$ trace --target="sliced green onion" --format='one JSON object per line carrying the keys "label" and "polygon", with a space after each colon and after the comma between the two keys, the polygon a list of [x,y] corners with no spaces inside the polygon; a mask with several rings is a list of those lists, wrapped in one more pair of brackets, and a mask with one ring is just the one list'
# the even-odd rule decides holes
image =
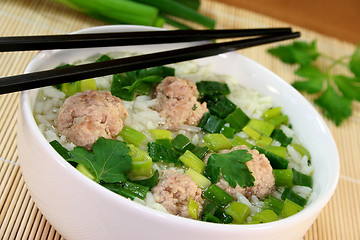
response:
{"label": "sliced green onion", "polygon": [[208,108],[211,114],[212,114],[220,118],[225,118],[225,117],[236,109],[236,105],[226,97],[224,96],[212,106]]}
{"label": "sliced green onion", "polygon": [[202,97],[207,95],[211,96],[218,95],[226,95],[230,94],[230,90],[227,84],[215,81],[199,81],[201,82],[196,82],[196,85],[199,92],[199,95]]}
{"label": "sliced green onion", "polygon": [[85,165],[81,164],[77,164],[76,169],[90,179],[94,181],[95,180],[95,176]]}
{"label": "sliced green onion", "polygon": [[268,146],[272,143],[273,139],[271,137],[264,135],[262,135],[259,140],[256,141],[256,145],[262,146],[266,147],[264,146]]}
{"label": "sliced green onion", "polygon": [[224,126],[225,122],[223,119],[216,117],[218,116],[213,115],[209,115],[209,116],[206,121],[202,128],[205,132],[214,133],[219,133],[223,126]]}
{"label": "sliced green onion", "polygon": [[219,187],[216,185],[214,184],[210,186],[210,187],[203,191],[203,194],[205,198],[221,207],[223,207],[227,206],[230,202],[234,201],[233,197],[227,193]]}
{"label": "sliced green onion", "polygon": [[313,180],[311,176],[304,174],[298,171],[293,168],[292,167],[293,180],[293,184],[296,185],[304,186],[312,188],[313,186]]}
{"label": "sliced green onion", "polygon": [[295,143],[291,143],[291,146],[303,156],[307,155],[305,156],[307,156],[309,160],[311,160],[311,156],[309,151],[303,146],[299,144]]}
{"label": "sliced green onion", "polygon": [[173,148],[172,142],[168,139],[156,139],[155,142],[169,148]]}
{"label": "sliced green onion", "polygon": [[65,83],[61,84],[61,91],[64,92],[66,97],[69,97],[75,94],[80,91],[79,81],[75,81],[77,82],[73,82]]}
{"label": "sliced green onion", "polygon": [[229,127],[225,126],[224,125],[220,131],[220,133],[224,135],[226,137],[231,139],[234,138],[235,130],[236,129]]}
{"label": "sliced green onion", "polygon": [[262,116],[265,120],[268,120],[275,117],[280,116],[282,114],[281,111],[281,107],[274,107],[276,108],[272,108],[265,111]]}
{"label": "sliced green onion", "polygon": [[138,147],[141,145],[142,141],[146,139],[146,136],[142,133],[128,126],[125,126],[122,130],[119,135],[123,138],[123,140],[129,144],[133,144],[134,146]]}
{"label": "sliced green onion", "polygon": [[281,125],[282,124],[286,124],[287,126],[288,122],[288,116],[286,115],[280,115],[282,116],[278,116],[270,119],[268,121],[275,125],[275,127],[277,127]]}
{"label": "sliced green onion", "polygon": [[281,146],[285,147],[291,143],[292,142],[292,138],[286,136],[286,134],[280,129],[275,129],[271,135],[271,137],[281,143]]}
{"label": "sliced green onion", "polygon": [[273,211],[278,215],[280,215],[282,211],[284,206],[284,202],[271,195],[268,195],[264,201],[264,205],[263,209],[269,209]]}
{"label": "sliced green onion", "polygon": [[256,214],[252,217],[252,221],[259,223],[266,223],[276,221],[278,220],[278,218],[277,214],[273,211],[269,209],[266,209]]}
{"label": "sliced green onion", "polygon": [[201,173],[203,173],[206,164],[194,154],[191,151],[187,150],[183,155],[179,157],[179,160],[186,166],[193,169],[198,172]]}
{"label": "sliced green onion", "polygon": [[259,140],[261,138],[261,134],[253,128],[248,125],[246,125],[242,130],[250,137],[256,140]]}
{"label": "sliced green onion", "polygon": [[248,147],[250,147],[254,146],[242,138],[238,136],[236,136],[232,142],[232,147],[237,146],[239,146],[244,145]]}
{"label": "sliced green onion", "polygon": [[270,162],[270,163],[274,170],[275,169],[287,169],[289,162],[288,160],[277,155],[258,146],[253,146],[252,149],[254,149],[258,150],[260,154],[264,154],[267,157]]}
{"label": "sliced green onion", "polygon": [[289,188],[286,188],[283,192],[281,196],[281,199],[286,200],[284,199],[288,199],[301,206],[302,207],[304,207],[306,205],[307,201],[308,200],[304,198],[299,195]]}
{"label": "sliced green onion", "polygon": [[206,146],[200,147],[195,146],[191,151],[193,153],[200,159],[204,159],[203,158],[207,153],[209,150],[210,149]]}
{"label": "sliced green onion", "polygon": [[288,169],[274,169],[273,172],[275,179],[275,185],[278,186],[285,186],[292,187],[293,185],[293,174],[292,170]]}
{"label": "sliced green onion", "polygon": [[257,119],[250,119],[250,120],[247,125],[248,126],[252,128],[263,135],[270,136],[273,131],[275,127],[272,123]]}
{"label": "sliced green onion", "polygon": [[107,55],[103,54],[105,55],[101,55],[96,61],[97,62],[101,62],[111,60],[113,59]]}
{"label": "sliced green onion", "polygon": [[203,128],[206,123],[208,120],[211,114],[208,112],[206,112],[203,116],[198,125],[198,127]]}
{"label": "sliced green onion", "polygon": [[127,146],[131,149],[130,150],[128,154],[132,157],[132,166],[129,172],[128,173],[129,178],[132,180],[140,180],[150,178],[153,174],[152,160],[150,156],[146,152],[139,149],[133,145],[129,145]]}
{"label": "sliced green onion", "polygon": [[183,164],[179,159],[179,157],[182,155],[170,148],[164,146],[160,144],[153,142],[149,142],[148,145],[148,151],[149,155],[152,159],[154,162],[161,161],[172,163],[179,165],[183,165]]}
{"label": "sliced green onion", "polygon": [[199,206],[197,202],[191,198],[190,198],[188,206],[188,212],[191,217],[196,220],[197,218],[198,220],[198,212]]}
{"label": "sliced green onion", "polygon": [[233,202],[231,202],[225,209],[225,213],[229,215],[233,218],[233,222],[236,224],[240,224],[244,223],[246,219],[250,213],[250,207],[242,203],[235,201]]}
{"label": "sliced green onion", "polygon": [[225,118],[225,121],[230,124],[229,125],[230,127],[235,129],[236,133],[237,132],[241,131],[246,124],[250,121],[250,118],[239,108],[237,108]]}
{"label": "sliced green onion", "polygon": [[185,151],[193,149],[195,147],[191,142],[186,136],[182,134],[179,134],[173,139],[172,144],[175,150],[177,150],[181,152],[182,153],[186,152]]}
{"label": "sliced green onion", "polygon": [[83,92],[87,90],[97,90],[97,86],[95,80],[93,79],[87,79],[79,81],[79,87],[81,92]]}
{"label": "sliced green onion", "polygon": [[50,145],[62,156],[65,160],[71,158],[71,157],[68,150],[60,144],[57,140],[54,140],[50,142]]}
{"label": "sliced green onion", "polygon": [[158,139],[167,139],[172,140],[172,135],[170,131],[169,130],[161,129],[150,129],[149,132],[153,139],[157,140]]}
{"label": "sliced green onion", "polygon": [[150,178],[142,180],[133,181],[134,183],[139,184],[145,186],[149,188],[149,190],[151,189],[158,184],[159,175],[159,171],[157,169],[152,176]]}
{"label": "sliced green onion", "polygon": [[213,134],[206,134],[203,138],[203,139],[211,151],[217,152],[222,149],[230,149],[232,145],[232,144],[229,139],[227,139],[224,135],[215,133]]}
{"label": "sliced green onion", "polygon": [[191,168],[190,168],[184,173],[189,175],[199,188],[203,189],[203,190],[207,188],[211,185],[211,181],[203,175]]}
{"label": "sliced green onion", "polygon": [[278,146],[273,146],[269,145],[267,146],[263,146],[264,149],[277,155],[283,158],[286,158],[286,147]]}
{"label": "sliced green onion", "polygon": [[282,211],[280,215],[281,217],[286,218],[295,214],[303,210],[303,207],[297,204],[289,199],[285,199],[284,204],[283,210]]}
{"label": "sliced green onion", "polygon": [[135,196],[141,199],[145,199],[146,195],[150,188],[142,185],[127,181],[122,188],[128,192],[130,192]]}

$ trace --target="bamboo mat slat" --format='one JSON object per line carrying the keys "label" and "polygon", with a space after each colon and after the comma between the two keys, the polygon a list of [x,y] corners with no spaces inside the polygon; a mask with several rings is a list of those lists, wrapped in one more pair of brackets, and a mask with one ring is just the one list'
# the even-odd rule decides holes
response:
{"label": "bamboo mat slat", "polygon": [[[18,162],[16,142],[17,114],[19,98],[19,93],[0,95],[0,239],[63,239],[59,233],[54,229],[37,208],[26,188]],[[360,240],[360,234],[360,130],[360,105],[357,101],[353,107],[353,116],[338,128],[331,122],[325,119],[337,143],[341,160],[341,174],[338,186],[333,197],[304,237],[307,240],[326,240],[333,239]],[[48,0],[0,0],[0,36],[66,33],[93,26],[104,25],[104,23]],[[289,24],[249,11],[233,7],[210,0],[202,0],[201,12],[217,20],[217,28],[246,28],[287,27]],[[309,41],[316,40],[321,51],[335,58],[345,55],[350,55],[355,49],[354,45],[295,26],[290,26],[302,33],[301,40]],[[251,58],[271,70],[290,83],[295,80],[294,67],[284,64],[270,56],[266,51],[270,45],[242,50],[242,54]],[[0,76],[8,76],[22,73],[29,62],[36,52],[29,52],[23,53],[15,52],[13,53],[0,53]],[[304,95],[308,100],[313,101],[312,96]],[[327,63],[319,61],[320,66]]]}

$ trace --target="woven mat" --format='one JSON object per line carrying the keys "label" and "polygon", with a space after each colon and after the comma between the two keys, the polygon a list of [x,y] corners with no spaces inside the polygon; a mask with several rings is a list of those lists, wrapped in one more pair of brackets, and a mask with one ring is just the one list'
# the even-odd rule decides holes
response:
{"label": "woven mat", "polygon": [[[0,239],[62,239],[60,235],[43,216],[37,208],[27,190],[19,168],[16,141],[16,123],[19,97],[18,93],[0,95],[0,158],[0,220]],[[332,199],[306,234],[304,239],[319,239],[323,240],[336,239],[356,240],[360,239],[360,136],[360,104],[355,102],[353,116],[338,128],[330,121],[326,121],[337,143],[341,159],[341,174],[338,187]],[[0,0],[0,36],[43,34],[53,34],[66,33],[93,26],[104,25],[103,23],[47,0]],[[217,20],[217,28],[248,28],[285,27],[290,25],[271,18],[248,11],[208,0],[204,0],[201,9],[203,13]],[[320,50],[335,58],[345,55],[351,54],[356,46],[295,26],[290,26],[302,32],[302,40],[310,41],[317,39]],[[294,78],[294,68],[281,63],[270,56],[265,50],[270,46],[265,46],[240,51],[245,55],[267,67],[287,81],[292,82]],[[0,75],[8,76],[22,73],[27,64],[37,52],[13,53],[0,53]],[[311,101],[311,96],[305,96]]]}

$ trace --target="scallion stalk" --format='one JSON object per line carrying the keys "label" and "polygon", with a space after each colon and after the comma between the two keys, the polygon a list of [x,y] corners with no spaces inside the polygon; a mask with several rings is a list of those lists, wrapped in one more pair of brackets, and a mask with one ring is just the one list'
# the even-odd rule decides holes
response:
{"label": "scallion stalk", "polygon": [[128,126],[125,126],[122,130],[119,135],[123,138],[123,140],[129,144],[133,144],[134,146],[139,147],[144,139],[147,137],[142,133]]}
{"label": "scallion stalk", "polygon": [[242,203],[235,201],[233,202],[231,202],[227,208],[226,206],[225,213],[229,215],[233,218],[233,222],[236,224],[241,224],[245,221],[247,217],[250,213],[250,207]]}
{"label": "scallion stalk", "polygon": [[191,198],[190,198],[188,206],[188,210],[189,214],[192,218],[196,220],[198,217],[198,212],[199,206],[197,202]]}
{"label": "scallion stalk", "polygon": [[203,175],[196,171],[191,168],[190,168],[184,173],[189,175],[199,188],[204,189],[208,188],[211,184],[211,181]]}
{"label": "scallion stalk", "polygon": [[221,207],[226,207],[230,202],[234,201],[233,197],[227,193],[219,187],[216,185],[214,184],[210,186],[210,187],[203,191],[203,196],[204,194],[205,198]]}
{"label": "scallion stalk", "polygon": [[187,150],[180,158],[179,156],[179,160],[186,166],[193,169],[199,173],[203,173],[205,168],[205,166],[206,164],[193,153],[191,151]]}
{"label": "scallion stalk", "polygon": [[215,133],[213,134],[206,134],[203,138],[203,139],[211,151],[218,152],[219,150],[226,149],[230,149],[232,145],[232,144],[229,139],[227,139],[224,135]]}

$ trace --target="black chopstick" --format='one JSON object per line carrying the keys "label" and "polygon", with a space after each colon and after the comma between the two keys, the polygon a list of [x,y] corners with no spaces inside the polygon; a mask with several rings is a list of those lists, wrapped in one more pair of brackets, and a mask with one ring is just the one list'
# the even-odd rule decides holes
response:
{"label": "black chopstick", "polygon": [[274,42],[300,37],[300,32],[278,35],[272,35],[236,41],[220,43],[214,43],[160,52],[112,60],[69,67],[24,74],[10,77],[0,78],[0,94],[31,89],[41,87],[91,78],[141,69],[173,63],[211,56],[232,51]]}
{"label": "black chopstick", "polygon": [[267,35],[272,34],[278,34],[291,33],[291,28],[264,28],[260,29],[236,29],[214,30],[183,30],[161,31],[126,32],[106,33],[82,34],[50,35],[26,36],[0,37],[0,52],[38,50],[61,49],[98,47],[138,45],[166,43],[183,42],[217,39]]}

